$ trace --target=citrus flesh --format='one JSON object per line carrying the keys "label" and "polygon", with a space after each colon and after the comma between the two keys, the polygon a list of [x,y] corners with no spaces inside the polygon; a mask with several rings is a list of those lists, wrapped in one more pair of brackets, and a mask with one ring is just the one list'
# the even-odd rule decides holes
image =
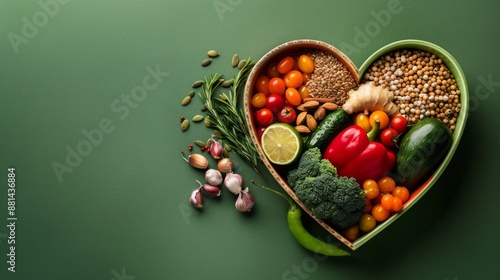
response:
{"label": "citrus flesh", "polygon": [[265,155],[272,163],[280,165],[286,165],[291,163],[297,159],[300,155],[302,150],[302,137],[293,126],[283,123],[274,123],[267,127],[262,135],[261,140],[262,147]]}

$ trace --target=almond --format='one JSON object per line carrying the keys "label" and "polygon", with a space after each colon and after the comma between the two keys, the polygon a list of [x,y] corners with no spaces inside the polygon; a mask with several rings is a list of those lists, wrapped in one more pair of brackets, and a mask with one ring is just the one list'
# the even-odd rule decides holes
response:
{"label": "almond", "polygon": [[320,103],[317,101],[309,101],[307,102],[306,102],[302,104],[305,110],[307,110],[314,109],[318,107]]}
{"label": "almond", "polygon": [[315,118],[310,114],[307,114],[306,119],[307,127],[311,130],[309,131],[313,131],[316,130],[317,126],[317,122]]}
{"label": "almond", "polygon": [[314,118],[318,121],[320,121],[324,119],[326,115],[326,111],[324,107],[323,106],[319,106],[315,111],[314,114]]}
{"label": "almond", "polygon": [[338,109],[338,105],[332,102],[327,102],[321,105],[323,106],[320,106],[327,110],[330,111],[332,111]]}
{"label": "almond", "polygon": [[300,133],[306,134],[311,132],[311,130],[305,125],[299,125],[295,126],[295,129]]}
{"label": "almond", "polygon": [[304,111],[302,112],[297,115],[296,121],[296,125],[300,125],[304,123],[306,119],[307,113],[308,115],[307,111]]}

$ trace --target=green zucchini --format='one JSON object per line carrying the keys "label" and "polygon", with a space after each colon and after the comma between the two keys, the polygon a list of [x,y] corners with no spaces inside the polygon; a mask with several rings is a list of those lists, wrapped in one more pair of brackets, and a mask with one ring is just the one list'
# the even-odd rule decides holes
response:
{"label": "green zucchini", "polygon": [[351,116],[341,109],[336,110],[331,112],[321,121],[316,129],[307,140],[304,145],[307,149],[311,148],[316,147],[323,151],[326,147],[333,139],[334,137],[350,124],[352,123]]}
{"label": "green zucchini", "polygon": [[405,186],[411,191],[418,187],[426,179],[432,174],[445,157],[452,144],[452,135],[448,127],[436,118],[427,118],[419,121],[405,134],[401,140],[396,160],[397,178],[396,178],[400,185]]}

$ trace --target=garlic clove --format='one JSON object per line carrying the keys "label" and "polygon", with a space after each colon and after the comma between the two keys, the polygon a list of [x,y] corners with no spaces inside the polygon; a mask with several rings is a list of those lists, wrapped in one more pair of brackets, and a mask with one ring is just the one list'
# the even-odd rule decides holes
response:
{"label": "garlic clove", "polygon": [[208,167],[209,163],[207,158],[200,154],[190,154],[187,159],[184,156],[184,152],[181,152],[183,159],[187,162],[192,166],[198,169],[205,169]]}
{"label": "garlic clove", "polygon": [[233,164],[232,160],[228,158],[223,158],[221,159],[220,159],[217,165],[217,167],[219,171],[224,173],[228,173],[232,172]]}
{"label": "garlic clove", "polygon": [[222,156],[223,152],[223,148],[221,143],[212,138],[213,140],[210,146],[210,153],[214,159],[220,159]]}
{"label": "garlic clove", "polygon": [[242,190],[243,181],[243,177],[241,175],[233,173],[227,173],[224,179],[224,184],[227,189],[234,194],[239,194]]}
{"label": "garlic clove", "polygon": [[189,200],[192,205],[197,208],[202,208],[203,206],[203,201],[201,191],[201,187],[196,189],[192,192]]}
{"label": "garlic clove", "polygon": [[201,186],[203,191],[207,196],[212,197],[219,197],[221,194],[221,190],[219,187],[207,184],[204,184]]}
{"label": "garlic clove", "polygon": [[235,207],[238,211],[243,212],[250,212],[254,205],[254,200],[252,195],[248,192],[248,188],[246,188],[246,189],[240,192],[237,199],[235,203]]}
{"label": "garlic clove", "polygon": [[205,173],[205,181],[209,184],[215,186],[217,186],[221,184],[223,180],[223,177],[220,171],[216,169],[208,169]]}

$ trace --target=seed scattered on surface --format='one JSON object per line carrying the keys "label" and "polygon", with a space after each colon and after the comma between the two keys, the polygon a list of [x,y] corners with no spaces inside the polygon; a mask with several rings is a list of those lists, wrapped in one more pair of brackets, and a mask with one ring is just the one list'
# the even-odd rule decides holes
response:
{"label": "seed scattered on surface", "polygon": [[204,83],[202,80],[197,80],[199,81],[195,81],[192,86],[193,88],[197,88],[202,86]]}
{"label": "seed scattered on surface", "polygon": [[229,151],[224,149],[223,152],[223,157],[225,158],[229,158]]}
{"label": "seed scattered on surface", "polygon": [[189,96],[192,98],[194,97],[195,93],[195,91],[193,90],[189,92],[188,95]]}
{"label": "seed scattered on surface", "polygon": [[195,145],[201,148],[205,146],[206,145],[204,141],[199,140],[195,140],[194,143]]}
{"label": "seed scattered on surface", "polygon": [[212,145],[213,141],[213,140],[214,139],[211,138],[207,139],[207,140],[205,144],[208,148],[209,147]]}
{"label": "seed scattered on surface", "polygon": [[190,103],[191,101],[191,96],[187,95],[189,96],[184,97],[181,103],[183,106],[184,106]]}
{"label": "seed scattered on surface", "polygon": [[216,137],[220,139],[225,138],[225,137],[220,131],[216,130],[213,131],[213,132]]}
{"label": "seed scattered on surface", "polygon": [[237,66],[239,70],[243,69],[244,65],[245,66],[247,62],[246,60],[243,60],[239,61],[239,62]]}
{"label": "seed scattered on surface", "polygon": [[205,118],[201,115],[195,115],[194,117],[193,115],[192,121],[195,122],[200,122]]}
{"label": "seed scattered on surface", "polygon": [[229,152],[230,152],[232,148],[231,147],[230,145],[226,143],[225,145],[224,143],[224,150],[225,150]]}
{"label": "seed scattered on surface", "polygon": [[234,79],[229,79],[231,80],[226,80],[220,85],[223,87],[227,88],[233,85],[234,83]]}
{"label": "seed scattered on surface", "polygon": [[187,130],[189,127],[190,123],[188,119],[184,119],[181,123],[181,131],[183,131],[183,132]]}
{"label": "seed scattered on surface", "polygon": [[206,111],[207,109],[206,105],[204,104],[203,104],[200,109],[202,111]]}
{"label": "seed scattered on surface", "polygon": [[208,56],[212,58],[218,57],[219,55],[219,53],[215,50],[209,50],[207,53]]}
{"label": "seed scattered on surface", "polygon": [[204,123],[207,128],[209,128],[211,125],[210,117],[208,115],[206,118],[205,116]]}
{"label": "seed scattered on surface", "polygon": [[205,59],[201,62],[201,66],[205,67],[211,64],[212,60],[213,59],[208,58],[206,59]]}
{"label": "seed scattered on surface", "polygon": [[239,63],[239,56],[236,54],[234,54],[232,58],[231,63],[232,67],[237,67]]}

